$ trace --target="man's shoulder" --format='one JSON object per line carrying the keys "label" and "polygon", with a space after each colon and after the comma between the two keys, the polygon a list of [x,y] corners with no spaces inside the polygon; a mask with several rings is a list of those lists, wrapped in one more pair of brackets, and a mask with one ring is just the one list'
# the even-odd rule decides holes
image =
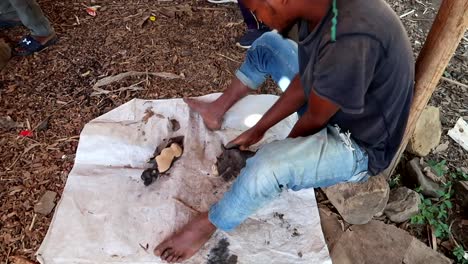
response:
{"label": "man's shoulder", "polygon": [[360,36],[363,38],[373,39],[379,42],[384,46],[396,35],[404,35],[404,29],[396,14],[384,0],[338,0],[338,8],[339,12],[337,26],[337,38],[346,37],[351,35]]}

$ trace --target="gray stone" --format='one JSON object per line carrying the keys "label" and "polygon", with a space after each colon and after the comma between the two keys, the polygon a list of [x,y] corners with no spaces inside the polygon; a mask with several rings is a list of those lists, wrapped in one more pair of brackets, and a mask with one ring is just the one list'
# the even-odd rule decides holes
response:
{"label": "gray stone", "polygon": [[392,225],[388,225],[382,222],[374,220],[367,224],[351,226],[340,238],[335,245],[330,251],[330,255],[334,264],[346,264],[367,263],[372,264],[376,263],[395,264],[450,264],[451,262],[448,258],[428,247],[405,231]]}
{"label": "gray stone", "polygon": [[449,141],[445,142],[442,144],[441,144],[434,149],[433,153],[435,154],[440,153],[446,151],[449,147],[449,142],[447,142]]}
{"label": "gray stone", "polygon": [[425,156],[429,154],[432,149],[439,145],[442,132],[442,127],[440,119],[440,113],[439,108],[431,106],[427,106],[422,112],[420,117],[416,123],[415,129],[408,143],[407,150],[412,153],[419,156]]}
{"label": "gray stone", "polygon": [[34,207],[34,212],[40,214],[44,215],[48,215],[53,209],[55,206],[55,199],[57,195],[57,193],[52,191],[46,191],[39,201]]}
{"label": "gray stone", "polygon": [[413,239],[410,244],[403,259],[402,263],[407,264],[448,264],[452,263],[452,261],[440,253],[430,248],[423,243],[417,239],[413,237]]}
{"label": "gray stone", "polygon": [[364,224],[369,222],[374,216],[383,212],[387,203],[389,196],[389,187],[384,175],[379,175],[377,176],[370,177],[368,181],[363,183],[345,183],[339,184],[323,189],[328,198],[338,211],[345,221],[351,224]]}
{"label": "gray stone", "polygon": [[419,158],[414,158],[407,164],[406,169],[407,174],[406,177],[402,177],[406,184],[415,186],[421,188],[421,192],[426,196],[438,198],[440,196],[436,191],[442,191],[443,187],[426,176],[423,171],[422,166],[419,161]]}
{"label": "gray stone", "polygon": [[391,190],[388,202],[384,212],[387,217],[393,222],[400,223],[406,221],[419,212],[419,206],[421,202],[420,198],[418,193],[412,190],[405,187],[401,187],[396,189]]}
{"label": "gray stone", "polygon": [[454,184],[454,189],[455,197],[460,203],[460,204],[464,210],[464,211],[468,212],[468,181],[459,181]]}
{"label": "gray stone", "polygon": [[342,223],[341,224],[337,214],[334,213],[326,207],[320,207],[319,205],[319,209],[320,221],[325,240],[327,244],[329,250],[331,250],[344,232]]}
{"label": "gray stone", "polygon": [[3,39],[0,39],[0,70],[5,67],[7,63],[11,57],[11,48],[5,43]]}
{"label": "gray stone", "polygon": [[22,124],[16,122],[9,116],[3,116],[5,117],[0,117],[0,128],[7,129],[7,130],[16,128],[21,127],[22,127]]}

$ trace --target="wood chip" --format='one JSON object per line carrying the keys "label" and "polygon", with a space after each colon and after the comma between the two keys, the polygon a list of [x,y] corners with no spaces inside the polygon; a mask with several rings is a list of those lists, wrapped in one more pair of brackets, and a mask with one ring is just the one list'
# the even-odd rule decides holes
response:
{"label": "wood chip", "polygon": [[98,81],[94,84],[93,89],[95,90],[99,87],[111,84],[111,83],[116,82],[128,77],[133,76],[138,76],[147,75],[159,77],[165,79],[181,79],[182,77],[173,73],[163,72],[144,72],[130,71],[128,72],[120,73],[120,74],[103,78]]}
{"label": "wood chip", "polygon": [[146,124],[151,117],[154,116],[155,113],[153,112],[151,107],[150,107],[145,110],[145,114],[142,119],[142,121]]}
{"label": "wood chip", "polygon": [[23,257],[17,256],[11,256],[10,259],[12,264],[35,264],[35,262],[29,260]]}
{"label": "wood chip", "polygon": [[463,88],[468,89],[468,85],[464,84],[459,82],[445,77],[441,77],[441,79],[455,85],[459,86]]}

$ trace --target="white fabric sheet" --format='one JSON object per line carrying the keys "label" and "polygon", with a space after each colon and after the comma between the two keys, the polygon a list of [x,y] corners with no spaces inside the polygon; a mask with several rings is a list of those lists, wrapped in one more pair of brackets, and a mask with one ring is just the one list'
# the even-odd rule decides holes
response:
{"label": "white fabric sheet", "polygon": [[[277,96],[265,95],[247,96],[227,113],[222,130],[213,132],[206,129],[199,115],[191,111],[181,99],[159,100],[148,101],[135,99],[88,123],[81,134],[74,167],[70,173],[63,193],[46,236],[37,254],[38,261],[43,264],[72,263],[165,263],[152,253],[155,246],[186,223],[196,214],[191,207],[199,211],[205,211],[220,198],[231,183],[224,182],[220,177],[213,175],[212,167],[221,151],[221,143],[225,144],[238,135],[260,116],[277,100]],[[281,197],[255,214],[233,232],[229,233],[217,231],[208,243],[192,258],[184,263],[231,263],[237,257],[237,263],[271,263],[275,264],[296,263],[331,263],[320,225],[320,219],[313,189],[296,192],[284,191]],[[163,139],[181,135],[185,136],[183,156],[175,162],[168,175],[145,187],[140,178],[142,171],[149,166],[146,162]],[[270,129],[260,144],[285,138],[297,119],[295,114]],[[218,245],[222,238],[229,243],[227,251],[214,262],[212,249]],[[181,127],[178,131],[172,132],[170,119],[178,120]],[[145,109],[151,109],[155,114],[144,122]],[[203,96],[202,100],[214,100],[219,94]],[[224,258],[232,261],[219,261]]]}

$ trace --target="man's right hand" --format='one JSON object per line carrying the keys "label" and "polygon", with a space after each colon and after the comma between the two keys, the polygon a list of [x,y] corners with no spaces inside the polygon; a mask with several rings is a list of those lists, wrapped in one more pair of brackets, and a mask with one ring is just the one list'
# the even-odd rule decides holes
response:
{"label": "man's right hand", "polygon": [[263,137],[265,133],[265,131],[255,126],[247,130],[240,135],[229,143],[228,145],[238,145],[240,150],[248,150],[249,147],[254,144],[260,141]]}
{"label": "man's right hand", "polygon": [[238,145],[241,150],[247,150],[248,147],[260,141],[263,137],[266,131],[282,120],[296,111],[307,102],[304,91],[302,87],[299,75],[296,75],[292,82],[286,90],[275,103],[263,116],[256,125],[246,131],[230,142],[228,145]]}

